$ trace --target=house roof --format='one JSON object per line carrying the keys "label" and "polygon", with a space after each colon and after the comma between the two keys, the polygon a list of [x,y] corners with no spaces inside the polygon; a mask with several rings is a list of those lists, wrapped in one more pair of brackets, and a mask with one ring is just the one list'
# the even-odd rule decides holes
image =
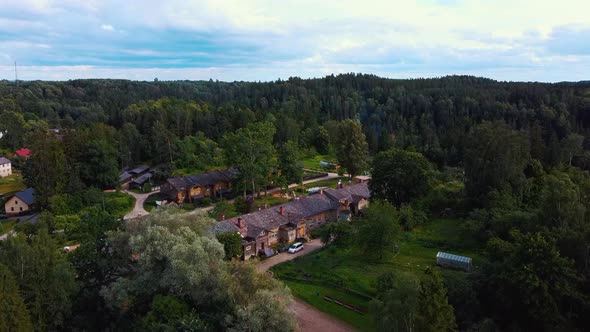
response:
{"label": "house roof", "polygon": [[15,153],[19,156],[27,158],[29,158],[31,153],[31,150],[27,148],[24,148],[17,150]]}
{"label": "house roof", "polygon": [[211,172],[198,174],[193,175],[185,177],[176,177],[167,179],[167,183],[172,187],[179,191],[198,186],[211,186],[224,181],[231,181],[236,174],[236,170],[231,168],[224,170],[219,170]]}
{"label": "house roof", "polygon": [[215,223],[212,230],[215,235],[226,233],[235,232],[239,232],[239,230],[237,226],[233,223],[226,220]]}
{"label": "house roof", "polygon": [[147,181],[152,177],[152,173],[147,173],[142,175],[133,181],[132,182],[136,184],[141,185],[145,183]]}
{"label": "house roof", "polygon": [[30,205],[34,204],[35,201],[34,196],[34,189],[32,188],[28,188],[24,190],[19,192],[14,195],[15,196],[25,203],[25,204]]}
{"label": "house roof", "polygon": [[132,176],[130,173],[126,172],[122,172],[119,176],[118,182],[124,182],[129,180],[133,177]]}
{"label": "house roof", "polygon": [[129,171],[128,172],[128,173],[137,175],[142,173],[148,170],[149,170],[150,167],[147,165],[141,165]]}
{"label": "house roof", "polygon": [[9,164],[12,162],[7,158],[2,156],[1,158],[0,156],[0,165]]}

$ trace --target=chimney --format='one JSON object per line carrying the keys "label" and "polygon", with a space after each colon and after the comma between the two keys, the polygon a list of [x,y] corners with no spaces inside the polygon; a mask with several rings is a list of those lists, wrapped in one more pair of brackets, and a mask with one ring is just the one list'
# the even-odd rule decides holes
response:
{"label": "chimney", "polygon": [[238,217],[238,227],[241,228],[245,228],[246,226],[245,221],[240,217]]}
{"label": "chimney", "polygon": [[266,202],[264,205],[264,209],[267,209],[268,208],[268,204]]}
{"label": "chimney", "polygon": [[280,208],[280,215],[283,216],[284,216],[284,208],[282,205]]}
{"label": "chimney", "polygon": [[222,220],[220,221],[224,221],[225,220],[225,216],[226,215],[222,214],[220,219]]}
{"label": "chimney", "polygon": [[320,188],[319,194],[322,195],[323,195],[323,188]]}

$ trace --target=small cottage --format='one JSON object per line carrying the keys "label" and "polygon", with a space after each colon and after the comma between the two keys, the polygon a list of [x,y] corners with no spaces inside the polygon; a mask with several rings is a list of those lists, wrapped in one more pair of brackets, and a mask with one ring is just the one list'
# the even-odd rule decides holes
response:
{"label": "small cottage", "polygon": [[22,191],[9,198],[5,204],[5,211],[7,215],[15,215],[26,214],[32,210],[35,202],[34,193],[34,188],[29,188]]}

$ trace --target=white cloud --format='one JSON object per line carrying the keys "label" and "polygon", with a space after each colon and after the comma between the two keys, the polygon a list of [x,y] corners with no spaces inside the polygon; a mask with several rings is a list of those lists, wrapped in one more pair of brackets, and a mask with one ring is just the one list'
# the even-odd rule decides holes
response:
{"label": "white cloud", "polygon": [[102,26],[101,24],[101,29],[108,31],[113,31],[115,30],[113,26],[109,24],[103,24]]}

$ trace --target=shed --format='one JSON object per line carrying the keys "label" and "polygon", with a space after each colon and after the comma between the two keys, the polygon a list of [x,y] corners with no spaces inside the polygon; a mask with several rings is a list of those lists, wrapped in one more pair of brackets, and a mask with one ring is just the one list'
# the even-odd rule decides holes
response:
{"label": "shed", "polygon": [[469,272],[472,270],[472,258],[443,252],[438,252],[436,257],[437,259],[437,265],[445,267],[463,270]]}
{"label": "shed", "polygon": [[148,171],[150,167],[147,165],[141,165],[127,172],[130,174],[134,176],[138,176],[143,174]]}

